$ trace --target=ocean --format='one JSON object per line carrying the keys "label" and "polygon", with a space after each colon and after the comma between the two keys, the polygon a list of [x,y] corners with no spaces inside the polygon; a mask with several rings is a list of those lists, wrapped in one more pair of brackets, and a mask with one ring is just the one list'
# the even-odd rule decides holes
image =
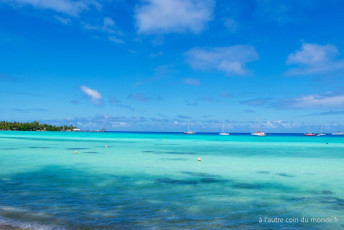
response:
{"label": "ocean", "polygon": [[272,134],[265,137],[256,137],[245,134],[232,134],[228,136],[220,136],[213,134],[184,135],[180,133],[62,132],[30,132],[0,131],[0,229],[45,229],[49,230],[76,229],[272,229],[344,229],[344,137],[336,136],[308,137],[298,134]]}

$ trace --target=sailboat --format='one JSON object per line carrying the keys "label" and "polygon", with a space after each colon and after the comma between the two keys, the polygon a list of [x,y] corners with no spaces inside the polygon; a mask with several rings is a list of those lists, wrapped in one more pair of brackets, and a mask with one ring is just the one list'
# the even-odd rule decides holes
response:
{"label": "sailboat", "polygon": [[316,136],[316,134],[309,131],[309,125],[308,128],[308,132],[303,134],[305,135],[303,136]]}
{"label": "sailboat", "polygon": [[265,133],[258,130],[258,118],[257,116],[256,125],[256,132],[250,134],[253,136],[266,136],[266,134]]}
{"label": "sailboat", "polygon": [[332,135],[339,136],[344,136],[344,133],[340,131],[336,132],[338,133],[332,133]]}
{"label": "sailboat", "polygon": [[189,122],[188,120],[187,131],[184,132],[184,134],[194,134],[197,132],[191,131],[190,132],[189,126]]}
{"label": "sailboat", "polygon": [[323,133],[322,126],[321,124],[320,128],[320,132],[316,135],[319,136],[324,136],[327,134]]}
{"label": "sailboat", "polygon": [[[344,136],[344,133],[340,131],[336,132],[338,133],[332,133],[332,135],[337,136]],[[338,118],[338,128],[340,128],[340,123]]]}
{"label": "sailboat", "polygon": [[229,132],[224,132],[224,122],[222,122],[222,126],[221,131],[219,134],[219,135],[224,136],[228,136],[229,134]]}

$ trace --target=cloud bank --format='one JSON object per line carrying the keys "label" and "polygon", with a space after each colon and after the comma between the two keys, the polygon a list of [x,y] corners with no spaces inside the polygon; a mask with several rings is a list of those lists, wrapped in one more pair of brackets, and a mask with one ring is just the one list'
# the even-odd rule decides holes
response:
{"label": "cloud bank", "polygon": [[275,103],[275,106],[278,107],[296,109],[313,109],[334,108],[343,108],[344,106],[344,95],[336,95],[329,93],[325,93],[327,94],[316,94],[303,96],[290,99],[283,100],[279,103]]}
{"label": "cloud bank", "polygon": [[254,61],[258,59],[258,55],[254,47],[247,45],[238,45],[234,46],[225,47],[205,48],[195,48],[188,51],[184,54],[186,57],[188,64],[193,68],[202,70],[215,69],[219,71],[224,72],[230,76],[240,76],[249,74],[249,71],[245,68],[246,63]]}
{"label": "cloud bank", "polygon": [[315,94],[305,95],[297,97],[291,98],[257,98],[248,100],[240,101],[240,104],[251,106],[262,107],[272,108],[279,109],[335,109],[344,107],[344,94],[337,94],[330,92],[322,94]]}

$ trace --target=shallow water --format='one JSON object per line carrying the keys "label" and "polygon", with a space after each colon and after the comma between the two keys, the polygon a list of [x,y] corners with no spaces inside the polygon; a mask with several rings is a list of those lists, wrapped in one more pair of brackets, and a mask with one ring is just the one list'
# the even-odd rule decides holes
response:
{"label": "shallow water", "polygon": [[[340,229],[344,227],[344,169],[344,138],[327,136],[323,137],[308,137],[293,135],[273,135],[265,137],[256,137],[241,135],[222,136],[212,135],[198,135],[135,133],[9,132],[0,132],[0,225],[9,225],[20,228],[39,229],[211,229]],[[316,223],[326,220],[333,223]],[[311,218],[333,218],[331,219],[312,219]],[[198,157],[202,158],[201,162],[196,161]],[[275,220],[272,224],[275,217],[284,219]]]}

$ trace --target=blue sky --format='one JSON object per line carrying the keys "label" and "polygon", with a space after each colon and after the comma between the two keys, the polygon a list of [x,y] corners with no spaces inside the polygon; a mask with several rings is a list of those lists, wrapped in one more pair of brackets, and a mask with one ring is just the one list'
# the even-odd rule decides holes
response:
{"label": "blue sky", "polygon": [[225,126],[230,132],[249,132],[254,130],[256,116],[260,118],[260,128],[267,132],[305,132],[309,126],[312,131],[317,132],[321,123],[327,133],[344,129],[344,28],[343,1],[327,0],[300,1],[296,0],[283,1],[271,0],[139,0],[135,1],[111,0],[0,0],[0,93],[1,99],[0,120],[30,121],[35,120],[57,124],[73,124],[84,129],[94,129],[152,131],[184,131],[188,119],[195,131],[218,131],[222,121],[226,121]]}

